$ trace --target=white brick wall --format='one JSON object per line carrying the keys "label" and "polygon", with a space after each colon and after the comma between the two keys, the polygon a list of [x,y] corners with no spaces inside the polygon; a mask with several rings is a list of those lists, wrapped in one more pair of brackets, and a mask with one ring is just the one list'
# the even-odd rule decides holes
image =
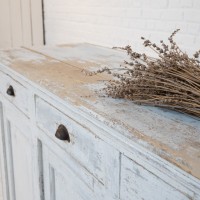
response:
{"label": "white brick wall", "polygon": [[129,44],[133,45],[135,49],[139,51],[143,49],[141,43],[140,37],[144,36],[156,42],[162,39],[166,39],[173,30],[177,28],[181,28],[181,32],[177,35],[177,41],[183,49],[190,53],[200,48],[200,0],[44,0],[45,14],[46,40],[47,44],[59,44],[68,43],[87,42],[107,46],[123,46]]}

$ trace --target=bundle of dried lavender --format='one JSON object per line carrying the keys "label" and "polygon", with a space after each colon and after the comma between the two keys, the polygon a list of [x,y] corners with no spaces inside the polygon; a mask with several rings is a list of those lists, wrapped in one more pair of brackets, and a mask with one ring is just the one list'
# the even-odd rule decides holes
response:
{"label": "bundle of dried lavender", "polygon": [[190,57],[180,49],[174,40],[174,37],[179,30],[179,28],[172,33],[168,39],[169,41],[169,45],[165,44],[161,39],[160,46],[142,37],[143,43],[145,47],[149,47],[158,54],[158,58],[152,58],[144,54],[135,53],[129,45],[124,48],[119,48],[125,50],[130,57],[131,62],[124,61],[124,66],[121,66],[117,72],[106,67],[90,75],[106,72],[117,78],[109,81],[105,90],[108,95],[114,98],[123,98],[131,100],[138,104],[158,106],[161,107],[165,107],[190,114],[195,116],[200,117],[200,62],[198,59],[200,54],[200,50],[195,53],[193,57]]}

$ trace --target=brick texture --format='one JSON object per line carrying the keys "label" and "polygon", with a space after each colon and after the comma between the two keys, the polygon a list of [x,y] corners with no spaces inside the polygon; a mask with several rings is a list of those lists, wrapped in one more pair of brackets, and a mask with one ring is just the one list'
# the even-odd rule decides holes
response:
{"label": "brick texture", "polygon": [[166,39],[173,30],[177,28],[181,28],[181,32],[177,35],[177,40],[181,47],[191,55],[195,50],[200,49],[200,0],[72,0],[44,0],[45,18],[46,40],[47,44],[51,45],[55,44],[72,43],[87,42],[110,47],[115,46],[123,46],[129,44],[134,46],[135,50],[140,51],[144,50],[142,44],[140,37],[143,36],[157,42],[161,39]]}

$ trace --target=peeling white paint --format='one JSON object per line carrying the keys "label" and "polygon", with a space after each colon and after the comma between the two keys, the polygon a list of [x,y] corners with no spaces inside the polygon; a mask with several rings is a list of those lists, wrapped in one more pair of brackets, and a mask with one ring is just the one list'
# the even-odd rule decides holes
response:
{"label": "peeling white paint", "polygon": [[[30,131],[22,125],[24,116],[33,131],[29,139],[34,143],[32,147],[34,160],[33,182],[35,199],[39,199],[40,191],[45,190],[45,199],[64,198],[70,190],[70,198],[79,200],[92,199],[118,199],[122,200],[135,199],[161,199],[165,200],[200,199],[200,176],[199,172],[200,160],[200,124],[198,120],[182,114],[162,109],[135,105],[130,101],[105,97],[99,97],[95,91],[105,86],[104,80],[109,77],[103,76],[87,77],[81,70],[100,66],[104,62],[108,61],[117,64],[120,57],[114,55],[117,51],[84,44],[75,46],[39,48],[40,53],[22,49],[28,56],[23,60],[23,53],[16,54],[15,50],[1,52],[1,63],[8,65],[0,65],[0,99],[7,114],[15,123],[19,129],[29,135]],[[57,140],[54,135],[59,124],[64,124],[68,129],[71,139],[71,143]],[[16,101],[6,96],[6,87],[10,82],[17,92],[21,91],[20,96],[16,96]],[[43,157],[42,162],[40,154],[40,160],[44,165],[43,172],[38,167],[37,142],[39,138]],[[68,53],[73,48],[77,49],[67,58],[63,58],[67,49]],[[67,176],[75,181],[70,183],[66,189],[62,185],[68,182]],[[37,189],[41,185],[41,172],[44,177],[44,188]],[[40,58],[41,52],[48,55],[42,56],[40,62],[35,62],[32,58]],[[19,112],[23,117],[17,118]],[[81,194],[83,187],[85,192]],[[83,59],[85,64],[80,63]]]}

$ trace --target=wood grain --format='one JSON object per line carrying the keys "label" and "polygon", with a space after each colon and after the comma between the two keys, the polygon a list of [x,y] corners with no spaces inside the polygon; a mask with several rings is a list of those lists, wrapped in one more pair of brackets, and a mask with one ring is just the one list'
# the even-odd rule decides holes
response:
{"label": "wood grain", "polygon": [[3,48],[10,47],[12,46],[11,31],[10,10],[10,6],[9,1],[5,0],[1,0],[0,3],[0,34],[1,34],[0,41],[0,46],[1,50]]}
{"label": "wood grain", "polygon": [[[122,52],[86,44],[57,47],[48,47],[29,50],[23,48],[7,51],[0,51],[1,62],[0,67],[4,85],[8,76],[14,78],[15,82],[24,87],[28,97],[27,103],[28,109],[28,117],[24,113],[20,104],[16,104],[6,97],[4,86],[0,88],[0,95],[2,106],[6,111],[3,115],[3,124],[7,125],[8,120],[18,129],[17,134],[30,139],[30,144],[34,143],[32,153],[34,169],[31,173],[36,177],[33,182],[36,199],[43,197],[40,193],[44,193],[45,199],[53,199],[57,198],[64,199],[68,192],[71,199],[83,200],[97,199],[115,200],[142,199],[146,200],[153,199],[165,200],[170,199],[189,199],[200,200],[199,147],[200,125],[198,120],[177,113],[159,109],[139,106],[129,101],[99,97],[95,91],[100,89],[104,83],[109,77],[105,75],[92,77],[86,76],[83,71],[96,69],[107,63],[113,67],[119,64],[119,60],[125,55],[120,53]],[[71,139],[71,143],[60,141],[55,138],[55,133],[59,124],[64,124],[68,129]]]}
{"label": "wood grain", "polygon": [[27,46],[29,47],[33,45],[43,45],[43,29],[42,6],[42,0],[1,0],[0,3],[0,32],[1,36],[0,41],[0,48],[6,48],[23,46]]}

